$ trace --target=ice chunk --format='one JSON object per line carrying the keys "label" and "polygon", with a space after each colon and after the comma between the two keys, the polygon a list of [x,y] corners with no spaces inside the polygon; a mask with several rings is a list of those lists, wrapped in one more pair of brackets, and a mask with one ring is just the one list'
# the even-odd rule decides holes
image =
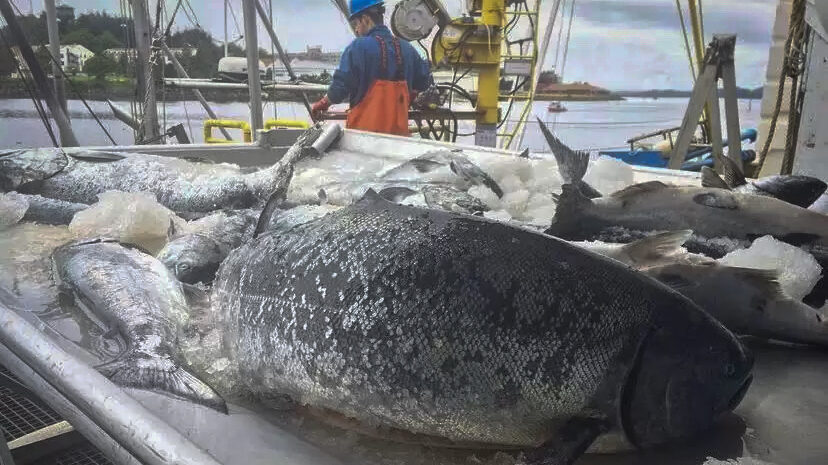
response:
{"label": "ice chunk", "polygon": [[88,209],[77,213],[69,226],[70,230],[79,237],[97,237],[104,236],[143,247],[152,253],[156,253],[164,246],[171,235],[186,228],[186,223],[171,211],[157,202],[155,196],[146,192],[128,193],[116,191],[108,191],[99,195],[99,201]]}
{"label": "ice chunk", "polygon": [[479,199],[485,203],[491,210],[499,210],[503,208],[501,201],[494,192],[491,191],[488,187],[482,186],[472,186],[468,191],[469,194]]}
{"label": "ice chunk", "polygon": [[501,203],[504,208],[512,217],[517,218],[524,219],[524,214],[526,210],[530,195],[529,191],[524,189],[521,189],[504,194]]}
{"label": "ice chunk", "polygon": [[591,163],[583,180],[603,194],[607,195],[634,184],[634,173],[631,166],[617,159],[611,157],[601,156],[596,161]]}
{"label": "ice chunk", "polygon": [[28,203],[24,198],[13,193],[0,193],[0,231],[18,223],[24,216],[29,207]]}
{"label": "ice chunk", "polygon": [[773,269],[778,271],[780,284],[786,293],[795,300],[800,300],[810,293],[822,273],[822,269],[813,256],[797,247],[780,241],[770,236],[764,236],[755,240],[749,248],[736,250],[719,259],[720,263],[731,266],[765,269]]}

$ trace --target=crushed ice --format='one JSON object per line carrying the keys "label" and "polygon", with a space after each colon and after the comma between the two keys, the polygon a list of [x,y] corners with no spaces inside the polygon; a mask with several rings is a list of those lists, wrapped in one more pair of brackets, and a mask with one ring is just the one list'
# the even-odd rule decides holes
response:
{"label": "crushed ice", "polygon": [[720,263],[731,266],[750,268],[776,270],[779,274],[778,279],[785,293],[796,300],[801,300],[809,294],[821,276],[822,269],[813,256],[797,247],[780,241],[770,236],[765,236],[755,240],[749,248],[736,250],[719,259]]}

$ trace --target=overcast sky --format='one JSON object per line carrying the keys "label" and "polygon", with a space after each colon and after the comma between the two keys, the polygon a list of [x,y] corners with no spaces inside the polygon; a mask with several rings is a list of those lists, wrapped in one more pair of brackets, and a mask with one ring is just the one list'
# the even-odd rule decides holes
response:
{"label": "overcast sky", "polygon": [[[575,0],[575,5],[570,44],[565,72],[565,80],[586,81],[616,90],[663,88],[688,89],[693,87],[674,0]],[[757,87],[763,83],[777,0],[720,0],[703,2],[704,8],[706,42],[716,33],[736,33],[738,37],[736,59],[738,85],[746,87]],[[272,0],[275,17],[275,28],[286,49],[296,51],[304,49],[305,45],[321,45],[327,50],[341,50],[352,38],[350,30],[330,0]],[[223,39],[223,0],[189,0],[195,12],[195,21],[212,33],[216,39]],[[105,10],[113,14],[120,13],[121,0],[68,0],[61,2],[76,7],[76,14],[91,10]],[[37,13],[42,7],[42,0],[13,0],[26,13],[31,8]],[[453,14],[461,12],[462,0],[443,0]],[[230,0],[238,18],[239,27],[243,28],[241,13],[241,0]],[[546,64],[554,62],[555,45],[558,37],[555,29]],[[192,21],[186,15],[178,14],[177,27],[192,27]],[[545,0],[542,16],[544,26],[554,0]],[[259,31],[260,45],[268,49],[270,44],[264,31]],[[230,35],[237,36],[236,27],[230,17]],[[177,0],[166,0],[170,12]],[[572,0],[567,0],[565,9],[568,14]],[[385,2],[391,6],[397,2],[393,0]]]}

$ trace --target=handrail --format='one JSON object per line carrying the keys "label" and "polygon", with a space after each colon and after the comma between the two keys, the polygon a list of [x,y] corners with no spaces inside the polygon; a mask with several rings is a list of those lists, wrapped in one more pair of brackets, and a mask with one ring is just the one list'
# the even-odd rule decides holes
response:
{"label": "handrail", "polygon": [[0,344],[75,406],[82,413],[131,454],[146,465],[221,465],[218,461],[204,450],[193,443],[178,431],[157,417],[115,384],[94,369],[66,352],[45,334],[8,307],[0,304]]}

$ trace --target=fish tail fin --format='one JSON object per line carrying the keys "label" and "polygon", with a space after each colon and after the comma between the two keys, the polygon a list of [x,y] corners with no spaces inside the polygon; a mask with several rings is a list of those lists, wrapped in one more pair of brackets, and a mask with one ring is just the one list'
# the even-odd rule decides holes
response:
{"label": "fish tail fin", "polygon": [[701,168],[701,183],[703,187],[719,188],[726,189],[730,189],[730,188],[722,177],[712,169],[709,167],[705,166]]}
{"label": "fish tail fin", "polygon": [[257,221],[253,236],[254,239],[267,230],[274,212],[285,202],[287,195],[287,186],[281,186],[272,192],[266,203],[264,208]]}
{"label": "fish tail fin", "polygon": [[732,188],[747,184],[747,181],[740,167],[729,157],[721,156],[717,156],[717,159],[721,162],[724,176],[724,179],[728,186]]}
{"label": "fish tail fin", "polygon": [[128,354],[115,360],[96,367],[99,372],[120,386],[149,390],[160,391],[195,402],[227,414],[227,407],[223,398],[208,385],[168,358],[152,357],[135,354]]}
{"label": "fish tail fin", "polygon": [[555,158],[558,165],[559,172],[564,182],[568,184],[577,183],[581,181],[586,173],[589,163],[589,153],[585,151],[574,151],[555,136],[553,134],[539,117],[536,117],[542,132]]}
{"label": "fish tail fin", "polygon": [[675,254],[681,247],[692,235],[692,230],[679,230],[656,234],[633,242],[625,245],[622,248],[627,255],[637,263],[641,263],[660,259]]}

